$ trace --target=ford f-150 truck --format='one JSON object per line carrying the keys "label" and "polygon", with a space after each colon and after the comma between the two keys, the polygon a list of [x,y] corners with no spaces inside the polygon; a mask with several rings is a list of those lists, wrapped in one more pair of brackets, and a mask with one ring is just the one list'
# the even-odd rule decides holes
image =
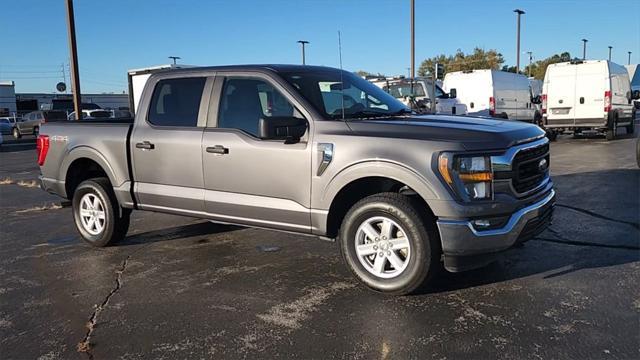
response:
{"label": "ford f-150 truck", "polygon": [[71,200],[74,221],[82,239],[99,248],[125,237],[132,209],[136,209],[192,216],[218,222],[282,230],[337,240],[343,257],[356,278],[374,290],[394,294],[408,294],[429,281],[441,266],[455,272],[484,266],[494,260],[498,254],[535,236],[549,225],[556,196],[549,175],[549,145],[544,131],[534,125],[514,121],[431,115],[419,116],[381,89],[350,72],[324,67],[284,65],[252,65],[179,69],[156,72],[149,77],[133,120],[84,121],[43,124],[37,143],[42,188]]}

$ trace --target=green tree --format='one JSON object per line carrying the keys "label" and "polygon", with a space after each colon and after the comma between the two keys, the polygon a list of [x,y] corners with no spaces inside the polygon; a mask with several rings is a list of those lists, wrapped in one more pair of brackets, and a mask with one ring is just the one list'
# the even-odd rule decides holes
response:
{"label": "green tree", "polygon": [[552,56],[535,62],[531,64],[531,72],[529,72],[529,65],[526,66],[524,70],[524,74],[530,75],[536,79],[543,80],[546,72],[547,67],[551,64],[563,62],[567,62],[572,60],[571,56],[569,52],[564,52],[560,54],[555,54]]}
{"label": "green tree", "polygon": [[418,76],[425,76],[431,73],[435,63],[440,63],[444,65],[445,69],[445,73],[449,72],[479,69],[500,69],[504,61],[503,55],[493,49],[487,50],[476,47],[472,53],[466,54],[458,49],[455,55],[446,55],[442,54],[422,61],[418,71]]}

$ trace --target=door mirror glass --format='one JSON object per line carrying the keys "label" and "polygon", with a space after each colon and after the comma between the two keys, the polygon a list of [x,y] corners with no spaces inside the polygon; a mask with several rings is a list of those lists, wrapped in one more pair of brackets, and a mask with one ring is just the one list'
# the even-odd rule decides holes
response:
{"label": "door mirror glass", "polygon": [[636,100],[640,99],[640,90],[634,90],[632,93],[632,99]]}
{"label": "door mirror glass", "polygon": [[455,88],[451,88],[449,94],[449,98],[453,99],[457,98],[457,89]]}
{"label": "door mirror glass", "polygon": [[259,121],[259,137],[264,140],[285,140],[285,143],[298,143],[305,133],[307,128],[307,120],[295,117],[277,116],[275,117],[262,117]]}

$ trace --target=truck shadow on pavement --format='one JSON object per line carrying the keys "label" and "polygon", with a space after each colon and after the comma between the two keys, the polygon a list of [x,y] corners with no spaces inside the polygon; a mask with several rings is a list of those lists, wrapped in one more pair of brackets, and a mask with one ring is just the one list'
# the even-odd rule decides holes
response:
{"label": "truck shadow on pavement", "polygon": [[128,236],[123,240],[113,245],[116,247],[145,244],[188,238],[197,236],[210,235],[226,232],[229,232],[241,229],[241,227],[229,225],[216,224],[206,221],[198,223],[185,225],[169,228],[155,230],[136,234]]}

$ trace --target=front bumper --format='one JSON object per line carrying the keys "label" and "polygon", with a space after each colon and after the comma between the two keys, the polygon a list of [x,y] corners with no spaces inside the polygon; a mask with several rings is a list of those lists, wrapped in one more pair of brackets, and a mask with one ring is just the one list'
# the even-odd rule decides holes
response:
{"label": "front bumper", "polygon": [[445,267],[450,271],[456,272],[481,267],[495,260],[495,255],[516,245],[532,238],[547,228],[551,221],[555,200],[555,192],[552,188],[545,197],[538,201],[515,212],[502,228],[489,230],[476,230],[470,220],[438,220],[437,224],[441,240],[445,263]]}

